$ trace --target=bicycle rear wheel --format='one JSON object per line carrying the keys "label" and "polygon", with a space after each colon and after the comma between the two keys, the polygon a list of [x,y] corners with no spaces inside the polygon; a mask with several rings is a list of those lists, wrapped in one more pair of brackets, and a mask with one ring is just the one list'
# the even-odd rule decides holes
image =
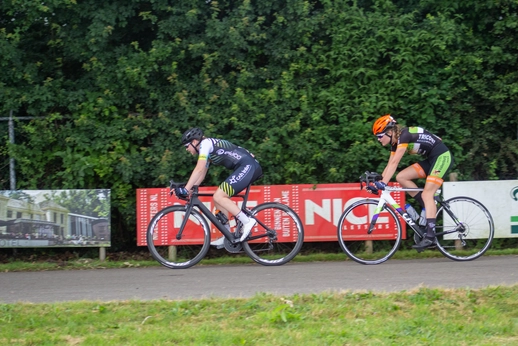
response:
{"label": "bicycle rear wheel", "polygon": [[249,240],[243,242],[242,245],[244,250],[251,259],[260,264],[267,266],[278,266],[289,262],[298,254],[303,244],[304,238],[304,232],[302,223],[299,217],[292,209],[285,205],[280,203],[273,202],[261,204],[252,209],[251,212],[257,221],[257,225],[253,229]]}
{"label": "bicycle rear wheel", "polygon": [[181,238],[177,239],[179,231],[186,214],[186,207],[182,205],[176,205],[165,208],[157,213],[152,219],[148,226],[146,237],[148,248],[153,258],[159,262],[163,266],[173,269],[184,269],[193,266],[202,260],[210,249],[210,229],[205,219],[199,211],[192,209],[189,218],[182,231]]}
{"label": "bicycle rear wheel", "polygon": [[350,205],[343,213],[339,220],[337,229],[339,245],[349,258],[361,264],[379,264],[388,260],[398,249],[401,243],[402,231],[401,223],[394,210],[384,205],[375,222],[374,229],[371,235],[367,233],[376,210],[378,204],[378,200],[364,199]]}
{"label": "bicycle rear wheel", "polygon": [[[437,247],[443,255],[453,260],[462,261],[467,261],[475,259],[479,257],[485,253],[491,245],[494,235],[494,225],[492,217],[486,207],[476,200],[469,197],[454,197],[442,203],[437,212],[436,221]],[[452,212],[450,214],[447,209]]]}

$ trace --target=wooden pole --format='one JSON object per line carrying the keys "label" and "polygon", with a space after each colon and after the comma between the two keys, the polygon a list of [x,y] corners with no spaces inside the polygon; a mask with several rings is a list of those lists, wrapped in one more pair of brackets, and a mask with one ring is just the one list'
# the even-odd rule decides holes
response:
{"label": "wooden pole", "polygon": [[168,251],[168,259],[171,261],[176,261],[177,259],[177,247],[175,246],[169,246]]}
{"label": "wooden pole", "polygon": [[365,243],[365,249],[367,254],[372,254],[373,252],[373,241],[371,240],[366,240]]}
{"label": "wooden pole", "polygon": [[99,260],[101,261],[105,261],[106,257],[106,248],[104,247],[100,247],[99,250]]}

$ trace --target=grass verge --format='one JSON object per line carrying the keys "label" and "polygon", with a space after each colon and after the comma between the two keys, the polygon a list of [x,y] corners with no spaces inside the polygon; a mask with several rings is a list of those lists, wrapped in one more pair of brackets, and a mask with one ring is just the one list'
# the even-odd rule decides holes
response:
{"label": "grass verge", "polygon": [[477,290],[462,289],[448,290],[423,288],[411,291],[395,293],[347,292],[329,294],[297,295],[283,297],[261,294],[248,299],[216,299],[177,301],[76,302],[44,304],[0,304],[0,344],[7,345],[516,345],[518,341],[518,286],[508,287],[493,287]]}
{"label": "grass verge", "polygon": [[[112,260],[108,259],[103,261],[93,258],[80,258],[69,260],[40,260],[36,259],[28,261],[26,260],[9,260],[4,263],[0,263],[0,272],[31,271],[60,270],[103,269],[116,268],[143,267],[160,266],[147,252],[145,255],[138,256],[138,259]],[[312,253],[296,256],[291,262],[314,262],[337,261],[352,261],[343,253]],[[249,264],[254,262],[244,254],[238,254],[236,255],[223,255],[213,258],[206,258],[197,265]],[[429,250],[418,254],[415,250],[399,250],[389,261],[394,259],[407,260],[412,259],[435,258],[443,257],[441,253],[436,250]],[[518,255],[518,249],[508,249],[504,250],[488,250],[484,256],[514,255]]]}
{"label": "grass verge", "polygon": [[[93,258],[80,258],[63,261],[34,259],[29,261],[17,260],[10,260],[0,264],[0,272],[34,271],[55,270],[107,269],[112,268],[151,267],[160,265],[147,253],[137,259],[113,260],[108,259],[103,261]],[[352,261],[343,253],[311,253],[313,254],[297,255],[291,262],[319,262],[342,261]],[[205,258],[197,265],[249,264],[254,262],[247,256],[243,254],[236,255],[224,255],[213,258]],[[414,250],[399,250],[389,261],[393,259],[407,260],[412,259],[435,258],[443,257],[440,252],[432,250],[418,253]],[[497,256],[518,255],[518,249],[508,249],[504,250],[488,250],[483,256]]]}

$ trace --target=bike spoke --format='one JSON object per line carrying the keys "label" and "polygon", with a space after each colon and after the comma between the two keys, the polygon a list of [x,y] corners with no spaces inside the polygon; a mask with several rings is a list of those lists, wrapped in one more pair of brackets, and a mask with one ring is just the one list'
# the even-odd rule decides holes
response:
{"label": "bike spoke", "polygon": [[[366,199],[355,203],[347,208],[342,215],[338,224],[338,238],[339,244],[344,252],[352,259],[357,262],[363,264],[378,264],[386,261],[396,252],[399,247],[401,240],[401,227],[400,222],[394,211],[385,207],[378,216],[375,225],[371,225],[378,201]],[[369,232],[372,226],[372,233]]]}
{"label": "bike spoke", "polygon": [[492,218],[488,210],[479,202],[474,199],[467,197],[456,197],[444,202],[444,206],[440,207],[437,214],[436,228],[438,244],[438,249],[447,257],[454,260],[463,261],[476,259],[486,252],[490,245],[494,236],[494,226]]}
{"label": "bike spoke", "polygon": [[243,248],[248,255],[256,262],[263,265],[272,266],[285,264],[298,254],[302,246],[304,237],[302,222],[295,212],[285,205],[278,203],[264,203],[252,209],[252,213],[259,223],[253,228],[250,238],[243,243]]}
{"label": "bike spoke", "polygon": [[206,222],[199,212],[193,210],[182,231],[180,239],[176,239],[180,232],[180,228],[185,218],[186,210],[184,206],[172,206],[158,212],[150,223],[147,232],[147,237],[148,247],[153,258],[166,267],[175,269],[180,268],[188,268],[198,263],[205,256],[209,249],[210,233],[208,226]]}

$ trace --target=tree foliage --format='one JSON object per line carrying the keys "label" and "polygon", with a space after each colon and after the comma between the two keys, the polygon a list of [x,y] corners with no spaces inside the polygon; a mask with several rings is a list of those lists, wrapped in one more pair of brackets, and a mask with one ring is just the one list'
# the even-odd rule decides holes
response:
{"label": "tree foliage", "polygon": [[[516,179],[518,170],[517,59],[518,2],[514,1],[474,1],[460,2],[420,0],[409,1],[367,0],[348,1],[260,0],[223,1],[65,0],[46,1],[10,0],[0,2],[0,67],[0,109],[2,114],[34,117],[32,121],[21,120],[16,123],[16,145],[9,145],[6,130],[1,133],[5,141],[0,154],[4,160],[0,183],[8,190],[7,159],[15,157],[18,189],[111,189],[113,241],[125,247],[135,243],[135,188],[165,186],[170,178],[186,180],[195,162],[178,144],[183,131],[192,126],[203,127],[208,135],[227,138],[255,152],[264,169],[263,184],[353,182],[365,170],[380,170],[389,155],[371,136],[371,122],[382,114],[391,113],[403,124],[423,126],[440,135],[453,152],[461,180]],[[214,186],[226,177],[226,171],[213,168],[206,183]],[[407,156],[406,164],[416,160]]]}
{"label": "tree foliage", "polygon": [[67,208],[70,212],[93,217],[100,217],[109,218],[110,214],[110,192],[107,188],[106,190],[63,190],[59,191],[53,190],[46,194],[45,198],[56,203],[61,206]]}

